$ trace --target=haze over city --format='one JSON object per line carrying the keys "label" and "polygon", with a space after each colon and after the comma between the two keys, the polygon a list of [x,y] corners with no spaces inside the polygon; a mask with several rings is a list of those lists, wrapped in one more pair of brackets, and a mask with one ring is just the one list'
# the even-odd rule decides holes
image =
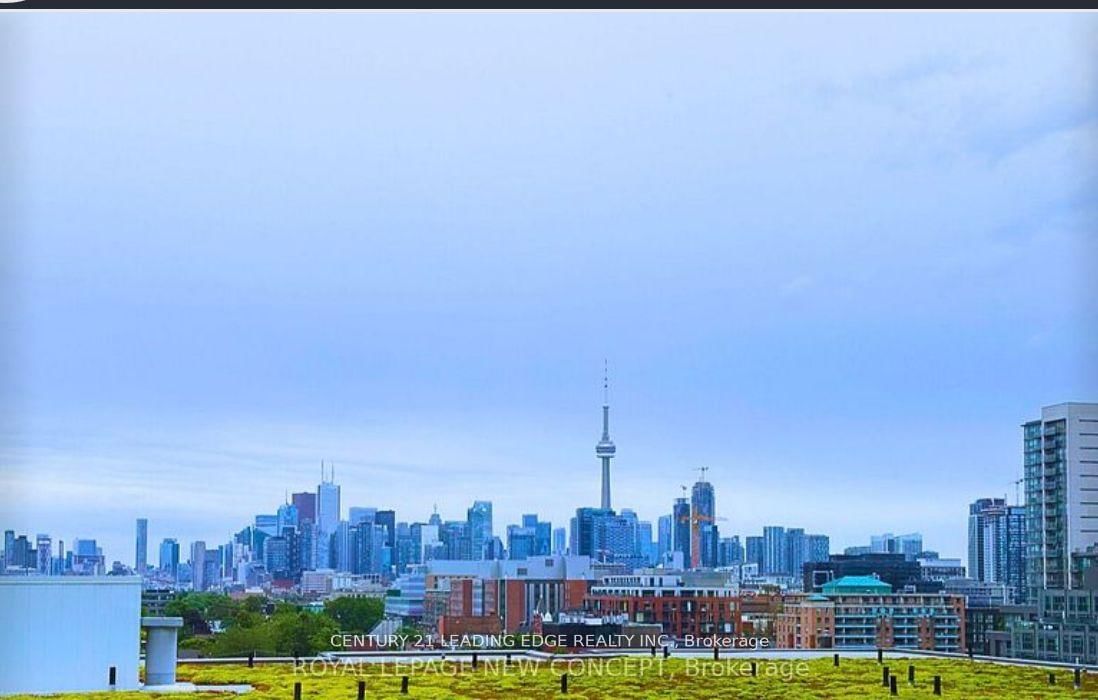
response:
{"label": "haze over city", "polygon": [[816,16],[386,15],[17,15],[0,26],[4,96],[0,201],[12,225],[1,240],[0,477],[6,527],[99,540],[109,561],[132,557],[135,517],[149,518],[149,537],[221,542],[293,491],[315,490],[321,458],[333,464],[344,505],[394,508],[401,520],[462,516],[474,499],[493,501],[496,532],[531,511],[563,528],[577,506],[598,506],[603,359],[611,381],[614,504],[655,521],[705,465],[725,534],[756,534],[769,523],[829,534],[834,552],[883,532],[921,532],[927,548],[955,558],[965,551],[967,504],[980,497],[1010,497],[1022,470],[1021,422],[1039,417],[1041,406],[1098,396],[1098,295],[1091,266],[1096,258],[1096,93],[1096,20],[1053,16]]}

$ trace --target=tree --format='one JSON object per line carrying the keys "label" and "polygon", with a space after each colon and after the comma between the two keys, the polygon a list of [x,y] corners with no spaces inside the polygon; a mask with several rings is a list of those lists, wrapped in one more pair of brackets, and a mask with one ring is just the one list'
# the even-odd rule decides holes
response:
{"label": "tree", "polygon": [[278,651],[273,634],[273,626],[264,621],[258,624],[247,626],[236,624],[214,637],[209,650],[212,656],[246,656],[254,652],[259,655],[275,655]]}
{"label": "tree", "polygon": [[264,612],[266,600],[263,596],[255,595],[249,595],[240,602],[240,609],[246,612],[259,614]]}
{"label": "tree", "polygon": [[368,633],[380,622],[384,615],[384,602],[379,598],[343,596],[327,601],[324,606],[324,614],[336,622],[339,632],[352,633]]}
{"label": "tree", "polygon": [[216,620],[227,622],[231,621],[241,605],[228,596],[214,593],[204,593],[186,592],[165,605],[165,615],[184,618],[183,637],[199,634],[208,634],[210,630],[210,622]]}
{"label": "tree", "polygon": [[267,623],[270,627],[275,648],[278,653],[296,656],[305,656],[314,654],[323,649],[331,650],[330,638],[340,631],[335,623],[328,615],[311,613],[301,610],[281,610],[271,617]]}

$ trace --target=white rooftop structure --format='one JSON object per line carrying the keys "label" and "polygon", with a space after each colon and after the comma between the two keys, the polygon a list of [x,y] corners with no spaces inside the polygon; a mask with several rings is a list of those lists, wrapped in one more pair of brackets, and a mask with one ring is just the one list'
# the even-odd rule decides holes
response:
{"label": "white rooftop structure", "polygon": [[31,576],[0,578],[0,614],[5,628],[0,639],[0,695],[30,693],[34,694],[109,690],[112,668],[116,690],[135,690],[140,687],[138,676],[141,612],[141,577],[68,577]]}

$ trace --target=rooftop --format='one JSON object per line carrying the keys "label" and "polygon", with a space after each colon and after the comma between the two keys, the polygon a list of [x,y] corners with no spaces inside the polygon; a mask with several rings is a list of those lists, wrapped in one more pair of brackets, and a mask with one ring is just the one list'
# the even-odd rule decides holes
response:
{"label": "rooftop", "polygon": [[822,592],[826,595],[867,593],[865,594],[886,594],[892,592],[892,586],[874,576],[845,576],[822,585]]}

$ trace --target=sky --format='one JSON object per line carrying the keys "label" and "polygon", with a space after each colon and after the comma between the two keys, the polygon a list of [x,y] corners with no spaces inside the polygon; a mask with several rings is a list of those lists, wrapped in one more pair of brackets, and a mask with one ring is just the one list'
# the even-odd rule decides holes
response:
{"label": "sky", "polygon": [[922,532],[926,548],[964,557],[968,503],[980,497],[1013,495],[1022,460],[1020,424],[1055,402],[1098,400],[1098,79],[1098,17],[1074,15],[433,14],[5,14],[0,23],[0,302],[0,528],[64,539],[97,538],[108,559],[132,564],[135,517],[149,518],[150,557],[163,536],[219,544],[294,491],[316,489],[322,459],[333,464],[345,506],[394,507],[398,520],[461,519],[475,498],[494,502],[496,535],[529,511],[562,526],[578,506],[598,505],[603,362],[609,364],[614,503],[654,522],[707,466],[723,534],[754,535],[771,523],[829,535],[835,552],[883,532]]}

